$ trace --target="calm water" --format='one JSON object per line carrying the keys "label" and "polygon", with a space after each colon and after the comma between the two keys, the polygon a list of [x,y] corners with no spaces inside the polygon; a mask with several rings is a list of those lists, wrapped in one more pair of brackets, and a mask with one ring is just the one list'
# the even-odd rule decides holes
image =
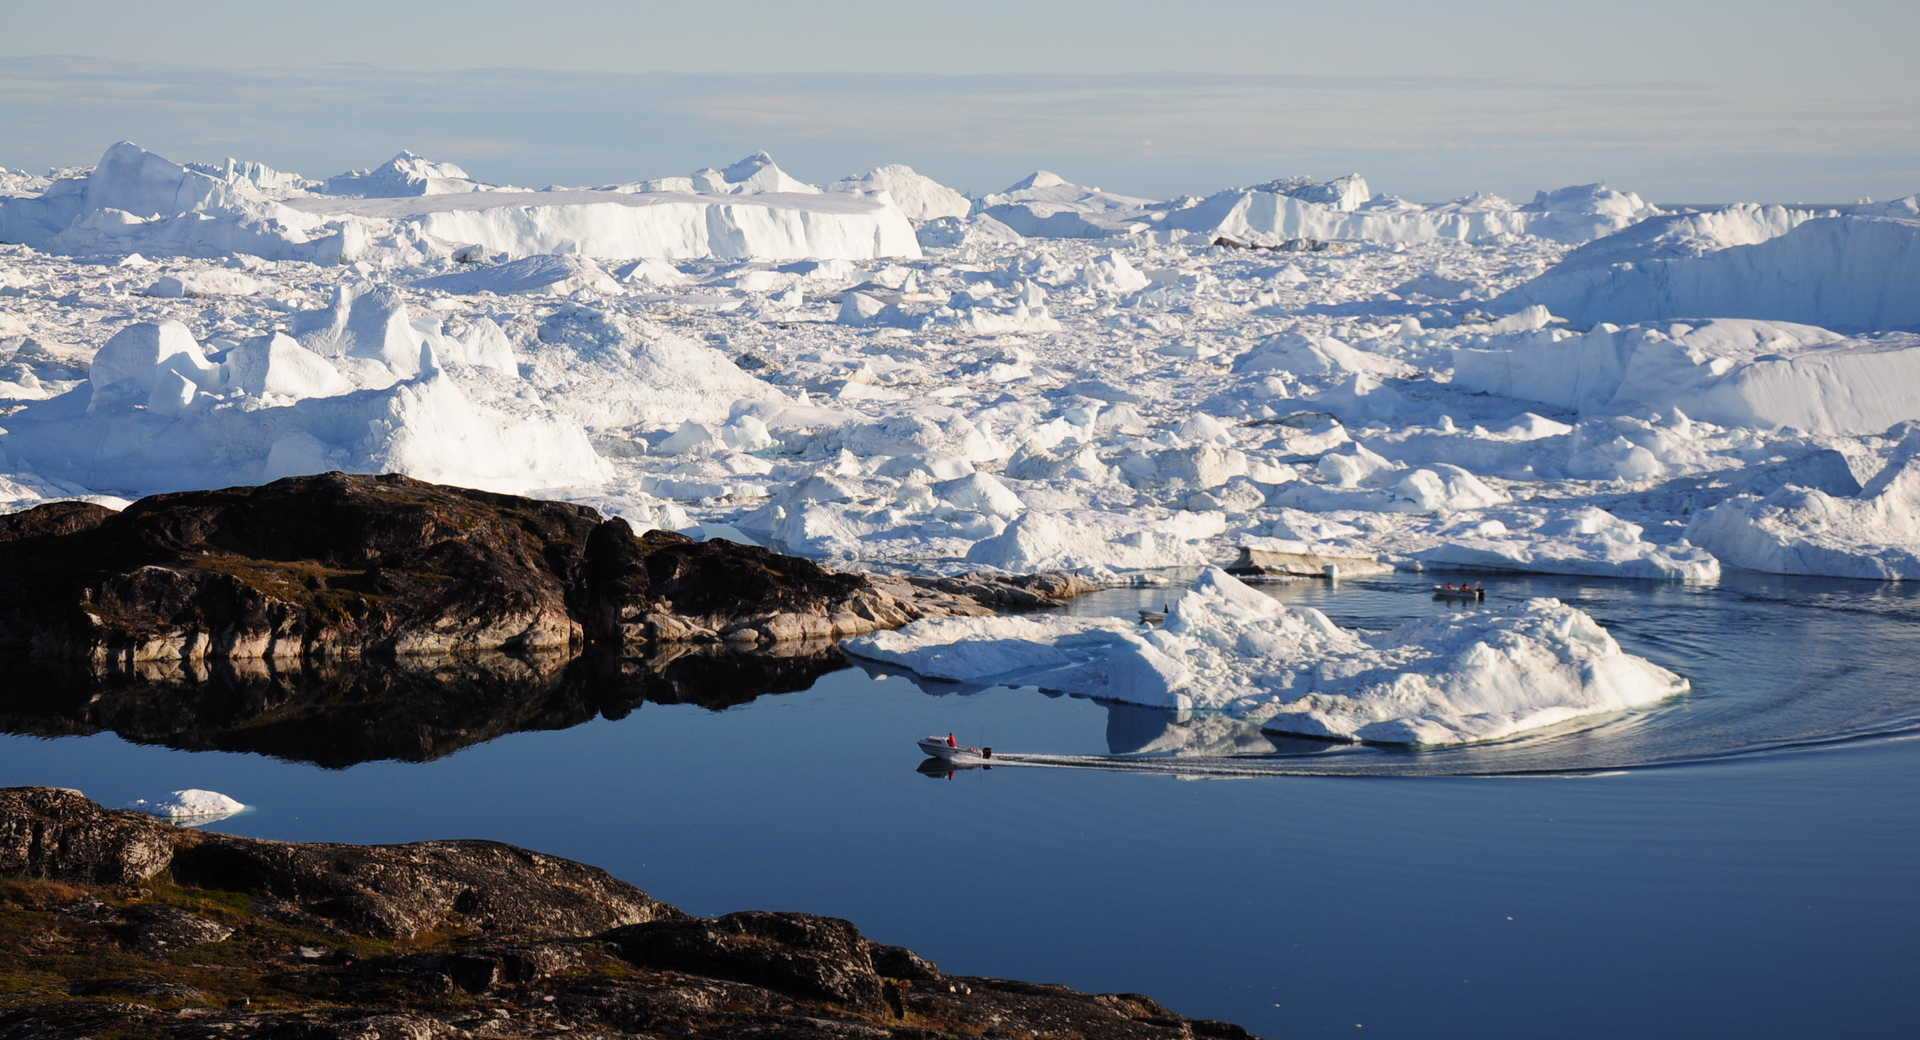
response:
{"label": "calm water", "polygon": [[[273,838],[378,842],[454,836],[497,838],[598,864],[695,913],[768,906],[848,916],[873,937],[914,947],[953,971],[1062,981],[1086,989],[1148,992],[1187,1014],[1228,1018],[1274,1036],[1912,1036],[1920,1008],[1920,690],[1913,677],[1920,589],[1838,582],[1747,580],[1707,589],[1574,579],[1500,580],[1496,595],[1560,595],[1597,615],[1624,645],[1690,677],[1694,693],[1658,707],[1491,747],[1419,753],[1274,742],[1203,715],[1184,719],[1026,690],[935,688],[846,668],[808,689],[720,711],[659,704],[559,731],[511,734],[425,764],[374,762],[335,771],[248,754],[173,751],[112,738],[0,736],[0,782],[77,786],[108,805],[191,785],[225,791],[259,808],[217,828]],[[1277,587],[1274,594],[1320,606],[1344,624],[1379,627],[1438,609],[1415,576],[1369,582]],[[952,728],[965,738],[1102,768],[1002,768],[923,776],[910,739]],[[1076,609],[1119,612],[1160,604],[1167,591],[1107,592]]]}

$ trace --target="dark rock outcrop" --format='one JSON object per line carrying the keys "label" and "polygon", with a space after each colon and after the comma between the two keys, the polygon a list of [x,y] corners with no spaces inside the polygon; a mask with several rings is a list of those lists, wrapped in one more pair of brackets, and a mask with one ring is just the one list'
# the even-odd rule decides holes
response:
{"label": "dark rock outcrop", "polygon": [[1060,986],[950,975],[904,948],[870,942],[846,920],[757,910],[708,919],[690,916],[595,868],[487,841],[440,841],[391,846],[282,843],[180,829],[136,814],[104,810],[75,792],[43,788],[0,789],[0,1038],[284,1036],[308,1038],[622,1036],[846,1038],[1033,1037],[1129,1040],[1250,1036],[1238,1026],[1183,1017],[1140,994],[1089,995]]}
{"label": "dark rock outcrop", "polygon": [[[663,531],[640,535],[586,507],[430,484],[397,475],[365,476],[331,473],[257,486],[150,496],[117,513],[77,503],[55,503],[4,518],[0,532],[0,649],[86,663],[96,670],[124,671],[143,661],[199,662],[244,659],[311,659],[484,650],[566,649],[590,643],[621,649],[685,640],[760,645],[801,638],[831,638],[900,625],[918,617],[988,613],[995,597],[1034,597],[1038,587],[985,578],[946,586],[834,572],[802,559],[723,541],[698,542]],[[1059,589],[1085,591],[1069,579]]]}

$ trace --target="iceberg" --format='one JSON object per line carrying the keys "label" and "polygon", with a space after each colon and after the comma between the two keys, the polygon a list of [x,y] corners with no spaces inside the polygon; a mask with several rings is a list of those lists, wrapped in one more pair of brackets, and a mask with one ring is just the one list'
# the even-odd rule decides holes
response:
{"label": "iceberg", "polygon": [[779,259],[917,257],[921,254],[911,224],[887,196],[824,195],[754,157],[673,191],[577,190],[528,191],[490,187],[468,179],[461,168],[402,153],[380,168],[332,177],[320,193],[259,185],[248,168],[230,163],[218,175],[178,164],[128,142],[118,142],[88,175],[52,181],[38,197],[0,199],[0,239],[67,253],[115,252],[197,256],[250,255],[337,265],[373,256],[408,263],[476,247],[518,258],[541,254],[581,254],[605,259],[747,257]]}
{"label": "iceberg", "polygon": [[1271,244],[1297,239],[1405,244],[1494,241],[1506,236],[1529,235],[1557,242],[1579,243],[1627,227],[1660,212],[1635,195],[1592,184],[1539,193],[1533,203],[1519,207],[1487,196],[1428,208],[1397,200],[1375,207],[1364,180],[1355,175],[1322,185],[1300,186],[1263,186],[1219,192],[1166,216],[1165,226],[1212,238],[1222,236],[1246,243]]}
{"label": "iceberg", "polygon": [[868,195],[885,192],[909,219],[918,222],[947,218],[964,219],[971,213],[972,202],[963,194],[903,164],[885,164],[856,177],[848,177],[829,186],[828,191]]}
{"label": "iceberg", "polygon": [[1705,550],[1691,544],[1657,545],[1645,541],[1644,528],[1589,504],[1560,510],[1531,505],[1512,505],[1457,514],[1422,535],[1440,540],[1440,545],[1411,554],[1414,560],[1429,568],[1582,575],[1714,583],[1721,575],[1721,562]]}
{"label": "iceberg", "polygon": [[1920,580],[1920,431],[1910,425],[1887,432],[1905,435],[1890,453],[1892,460],[1854,495],[1834,494],[1824,490],[1788,484],[1763,495],[1743,495],[1718,504],[1694,518],[1687,529],[1687,538],[1708,549],[1731,567],[1770,573],[1900,581]]}
{"label": "iceberg", "polygon": [[861,636],[842,645],[855,656],[908,669],[926,677],[977,684],[1024,685],[1173,710],[1220,710],[1279,734],[1386,744],[1442,745],[1492,740],[1590,715],[1644,706],[1687,691],[1686,679],[1625,651],[1590,615],[1556,600],[1534,599],[1517,605],[1414,621],[1384,634],[1366,635],[1341,628],[1316,609],[1285,605],[1212,567],[1170,607],[1163,627],[1147,631],[1113,618],[974,618],[919,621],[894,631]]}
{"label": "iceberg", "polygon": [[[492,381],[511,377],[473,366],[460,382],[442,368],[431,346],[415,341],[413,363],[403,375],[364,355],[328,357],[278,333],[240,344],[216,359],[209,359],[184,324],[135,323],[116,334],[97,353],[86,380],[68,393],[29,405],[10,417],[0,437],[0,452],[14,464],[59,480],[134,495],[191,488],[261,483],[278,477],[335,470],[366,473],[400,472],[431,481],[508,492],[599,482],[611,475],[580,426],[550,409],[530,388],[503,393]],[[368,362],[344,370],[335,360]]]}
{"label": "iceberg", "polygon": [[317,196],[289,200],[287,206],[320,219],[354,218],[387,226],[424,241],[424,251],[446,254],[471,245],[517,258],[540,254],[575,253],[602,259],[758,258],[763,259],[861,259],[921,256],[911,224],[890,200],[839,194],[778,193],[710,194],[573,189],[536,192],[497,190],[392,198],[340,198]]}
{"label": "iceberg", "polygon": [[590,259],[569,255],[536,255],[492,266],[480,266],[422,279],[413,284],[420,288],[455,294],[493,293],[502,295],[529,294],[564,296],[578,292],[615,293],[623,291],[621,284]]}
{"label": "iceberg", "polygon": [[484,186],[473,180],[463,168],[451,163],[432,161],[404,149],[380,166],[370,170],[355,170],[328,178],[321,190],[324,194],[369,197],[401,197],[457,193],[481,190]]}
{"label": "iceberg", "polygon": [[177,822],[189,821],[188,825],[197,825],[214,822],[233,816],[245,810],[248,806],[220,792],[198,789],[182,789],[154,799],[136,799],[129,808]]}
{"label": "iceberg", "polygon": [[71,253],[148,253],[156,255],[218,256],[249,254],[275,259],[338,263],[356,259],[366,245],[366,230],[300,212],[267,196],[250,181],[240,177],[217,177],[175,163],[124,140],[109,147],[91,173],[53,181],[39,197],[0,199],[0,241],[22,242],[39,249]]}
{"label": "iceberg", "polygon": [[[1629,248],[1603,243],[1590,256],[1575,256],[1494,300],[1494,307],[1512,309],[1538,304],[1580,325],[1721,317],[1745,317],[1804,323],[1847,332],[1920,328],[1920,219],[1836,214],[1797,221],[1784,211],[1775,222],[1791,227],[1762,240],[1694,254],[1692,247],[1674,253],[1672,240],[1629,228]],[[1723,239],[1737,244],[1768,229],[1748,227]]]}
{"label": "iceberg", "polygon": [[1560,329],[1494,336],[1482,343],[1453,349],[1454,383],[1460,386],[1591,415],[1611,415],[1681,407],[1689,417],[1731,427],[1775,428],[1792,427],[1817,433],[1874,434],[1898,422],[1920,418],[1920,404],[1909,388],[1920,384],[1920,336],[1899,333],[1852,338],[1815,326],[1746,319],[1718,319],[1695,323],[1600,325],[1582,334]]}
{"label": "iceberg", "polygon": [[978,212],[1024,236],[1071,238],[1100,238],[1125,234],[1132,230],[1147,227],[1145,210],[1152,200],[1106,192],[1096,187],[1076,185],[1049,171],[1034,172],[1000,192],[989,194],[980,199]]}

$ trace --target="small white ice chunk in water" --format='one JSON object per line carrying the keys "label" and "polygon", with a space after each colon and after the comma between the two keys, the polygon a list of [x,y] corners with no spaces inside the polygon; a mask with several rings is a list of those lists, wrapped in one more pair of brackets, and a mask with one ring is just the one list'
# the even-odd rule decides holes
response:
{"label": "small white ice chunk in water", "polygon": [[171,792],[163,797],[152,800],[136,799],[129,808],[174,821],[211,822],[238,814],[246,808],[243,803],[219,792],[199,789],[184,789]]}

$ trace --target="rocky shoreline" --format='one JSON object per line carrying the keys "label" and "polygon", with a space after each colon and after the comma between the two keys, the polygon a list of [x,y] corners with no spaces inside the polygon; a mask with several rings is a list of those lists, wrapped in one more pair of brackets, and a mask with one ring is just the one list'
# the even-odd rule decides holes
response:
{"label": "rocky shoreline", "polygon": [[670,532],[635,534],[623,520],[605,518],[591,508],[426,483],[402,476],[330,473],[262,485],[149,496],[118,512],[75,501],[48,504],[0,518],[0,652],[83,664],[95,672],[126,673],[146,662],[202,663],[256,659],[301,661],[475,651],[606,650],[625,653],[679,641],[748,647],[859,634],[925,617],[976,615],[1061,602],[1091,587],[1070,575],[904,579],[832,571],[800,558],[724,541],[697,542]]}
{"label": "rocky shoreline", "polygon": [[845,1038],[1025,1037],[1100,1040],[1250,1037],[1238,1025],[1183,1017],[1139,994],[1085,994],[1060,986],[948,974],[907,949],[868,941],[845,920],[795,913],[752,911],[707,918],[689,915],[596,868],[490,841],[436,841],[388,846],[272,842],[178,828],[136,813],[103,809],[76,792],[50,788],[0,788],[0,1040],[64,1040],[83,1037],[282,1037],[306,1040],[418,1040],[461,1037],[626,1036]]}

